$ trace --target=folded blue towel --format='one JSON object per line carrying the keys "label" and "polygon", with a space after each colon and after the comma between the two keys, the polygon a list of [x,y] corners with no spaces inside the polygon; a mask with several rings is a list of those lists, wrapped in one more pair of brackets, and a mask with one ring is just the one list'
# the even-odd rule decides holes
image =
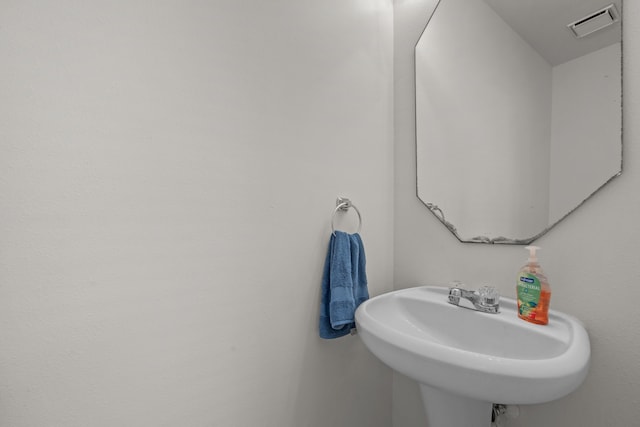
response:
{"label": "folded blue towel", "polygon": [[319,329],[320,337],[328,339],[340,337],[349,334],[350,330],[355,327],[355,311],[358,306],[369,298],[366,273],[366,260],[363,243],[359,234],[350,234],[336,230],[331,236],[323,274]]}

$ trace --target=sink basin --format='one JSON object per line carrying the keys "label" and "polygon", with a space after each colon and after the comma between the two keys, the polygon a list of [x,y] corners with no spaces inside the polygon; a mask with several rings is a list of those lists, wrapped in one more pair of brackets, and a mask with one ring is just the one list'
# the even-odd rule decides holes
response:
{"label": "sink basin", "polygon": [[[360,305],[356,313],[356,321],[359,334],[368,349],[388,366],[420,383],[429,418],[436,411],[443,412],[442,402],[449,402],[459,406],[446,411],[461,412],[460,405],[477,408],[474,416],[481,417],[487,411],[489,419],[472,422],[468,419],[455,421],[460,425],[489,425],[491,404],[536,404],[558,399],[574,391],[583,381],[587,374],[590,357],[590,342],[583,325],[575,317],[553,310],[549,311],[549,324],[544,326],[529,323],[518,318],[516,301],[506,298],[500,298],[500,312],[496,314],[485,313],[450,304],[447,300],[448,288],[426,286],[401,290],[377,296]],[[443,414],[437,421],[430,422],[430,427],[449,425],[450,415]],[[429,408],[430,400],[438,403],[439,408]]]}

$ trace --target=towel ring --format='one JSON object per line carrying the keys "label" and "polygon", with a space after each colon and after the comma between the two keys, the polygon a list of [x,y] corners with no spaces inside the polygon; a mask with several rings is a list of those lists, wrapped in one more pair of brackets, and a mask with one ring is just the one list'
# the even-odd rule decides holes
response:
{"label": "towel ring", "polygon": [[362,226],[362,217],[359,210],[357,208],[348,198],[338,197],[336,201],[336,207],[333,213],[331,220],[331,225],[332,233],[335,237],[335,227],[334,222],[336,215],[338,211],[343,211],[345,212],[349,210],[349,208],[353,208],[357,212],[359,222],[358,227],[357,233],[360,233]]}

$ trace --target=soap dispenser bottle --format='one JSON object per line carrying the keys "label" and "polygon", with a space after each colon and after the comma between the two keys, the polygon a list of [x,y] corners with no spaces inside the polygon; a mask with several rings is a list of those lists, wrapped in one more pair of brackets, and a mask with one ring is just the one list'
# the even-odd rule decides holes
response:
{"label": "soap dispenser bottle", "polygon": [[527,246],[526,248],[529,252],[529,256],[527,264],[523,266],[518,274],[516,290],[517,292],[518,316],[522,319],[534,323],[544,325],[548,324],[548,313],[551,294],[551,290],[547,279],[543,272],[537,259],[536,251],[541,248],[534,246]]}

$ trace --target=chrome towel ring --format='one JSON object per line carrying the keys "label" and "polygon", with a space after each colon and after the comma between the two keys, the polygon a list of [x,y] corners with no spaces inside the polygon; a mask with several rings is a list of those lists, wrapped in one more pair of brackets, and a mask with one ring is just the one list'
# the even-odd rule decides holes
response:
{"label": "chrome towel ring", "polygon": [[358,227],[357,233],[360,233],[362,226],[362,217],[360,212],[354,204],[347,198],[341,197],[336,198],[336,207],[333,213],[331,220],[331,225],[332,233],[335,237],[335,227],[334,223],[336,215],[339,211],[348,212],[349,208],[353,208],[357,212],[359,222]]}

